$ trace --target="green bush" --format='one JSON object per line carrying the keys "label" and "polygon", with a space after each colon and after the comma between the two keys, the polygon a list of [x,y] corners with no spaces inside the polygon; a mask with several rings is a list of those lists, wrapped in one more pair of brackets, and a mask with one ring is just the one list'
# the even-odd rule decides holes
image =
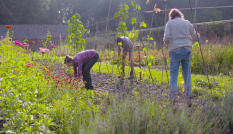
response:
{"label": "green bush", "polygon": [[[205,45],[201,46],[202,48],[203,55],[208,73],[208,74],[212,74],[216,75],[220,73],[224,73],[222,74],[228,75],[231,70],[232,70],[233,58],[233,49],[232,44],[224,45],[219,45],[207,44],[209,45]],[[201,53],[199,48],[197,44],[193,47],[192,56],[192,73],[199,74],[206,74],[205,67],[203,62]]]}

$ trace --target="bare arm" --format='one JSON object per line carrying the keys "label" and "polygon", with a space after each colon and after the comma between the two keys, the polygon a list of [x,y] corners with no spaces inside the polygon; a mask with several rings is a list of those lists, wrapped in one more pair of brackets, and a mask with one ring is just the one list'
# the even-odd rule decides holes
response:
{"label": "bare arm", "polygon": [[118,58],[120,56],[121,50],[120,46],[117,44],[118,48]]}

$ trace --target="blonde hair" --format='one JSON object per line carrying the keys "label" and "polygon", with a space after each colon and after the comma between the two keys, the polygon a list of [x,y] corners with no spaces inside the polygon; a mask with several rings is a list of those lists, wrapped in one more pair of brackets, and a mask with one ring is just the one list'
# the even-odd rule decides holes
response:
{"label": "blonde hair", "polygon": [[178,17],[184,19],[184,14],[179,10],[175,8],[171,9],[171,10],[169,14],[169,19],[172,20]]}
{"label": "blonde hair", "polygon": [[72,61],[73,61],[73,57],[72,57],[68,55],[67,54],[64,60],[64,64],[69,63]]}

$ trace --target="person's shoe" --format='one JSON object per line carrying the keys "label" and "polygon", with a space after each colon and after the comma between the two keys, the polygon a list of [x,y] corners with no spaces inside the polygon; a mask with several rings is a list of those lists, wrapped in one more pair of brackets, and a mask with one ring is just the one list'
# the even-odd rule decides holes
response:
{"label": "person's shoe", "polygon": [[88,89],[86,90],[94,90],[93,86],[88,86],[84,88]]}
{"label": "person's shoe", "polygon": [[130,77],[127,79],[133,79],[134,78],[134,74],[133,69],[130,73]]}
{"label": "person's shoe", "polygon": [[192,105],[192,98],[190,97],[188,97],[187,100],[188,107],[191,107]]}

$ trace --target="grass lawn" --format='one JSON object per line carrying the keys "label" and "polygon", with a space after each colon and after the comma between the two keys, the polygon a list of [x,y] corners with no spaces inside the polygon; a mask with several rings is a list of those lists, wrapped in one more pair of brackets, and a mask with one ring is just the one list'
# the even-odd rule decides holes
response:
{"label": "grass lawn", "polygon": [[[232,78],[227,76],[211,76],[210,74],[209,78],[211,82],[216,82],[218,81],[220,87],[223,87],[230,84],[232,82]],[[119,75],[119,71],[118,70],[117,65],[112,66],[111,64],[107,64],[103,62],[102,64],[101,62],[101,68],[100,68],[102,73],[112,73],[112,67],[113,69],[113,75],[115,76]],[[157,81],[161,82],[162,76],[162,70],[155,69],[151,69],[151,73],[154,80],[156,78]],[[207,81],[207,76],[205,75],[192,74],[192,81],[194,85],[194,80],[197,79],[205,81]],[[150,75],[150,73],[147,67],[146,67],[145,72],[143,67],[142,75],[143,73],[142,78],[144,79],[148,79]],[[182,85],[184,80],[181,72],[179,72],[178,79],[178,84]],[[96,72],[99,72],[99,64],[97,63],[93,66],[92,71]],[[138,67],[134,67],[137,78],[139,78],[140,70],[140,68]],[[163,82],[167,82],[168,81],[167,79],[166,70],[164,70],[163,73]],[[126,73],[126,77],[130,76],[129,75],[129,68],[127,65],[125,69]],[[170,73],[169,69],[167,72],[168,73],[168,77],[169,79]]]}

